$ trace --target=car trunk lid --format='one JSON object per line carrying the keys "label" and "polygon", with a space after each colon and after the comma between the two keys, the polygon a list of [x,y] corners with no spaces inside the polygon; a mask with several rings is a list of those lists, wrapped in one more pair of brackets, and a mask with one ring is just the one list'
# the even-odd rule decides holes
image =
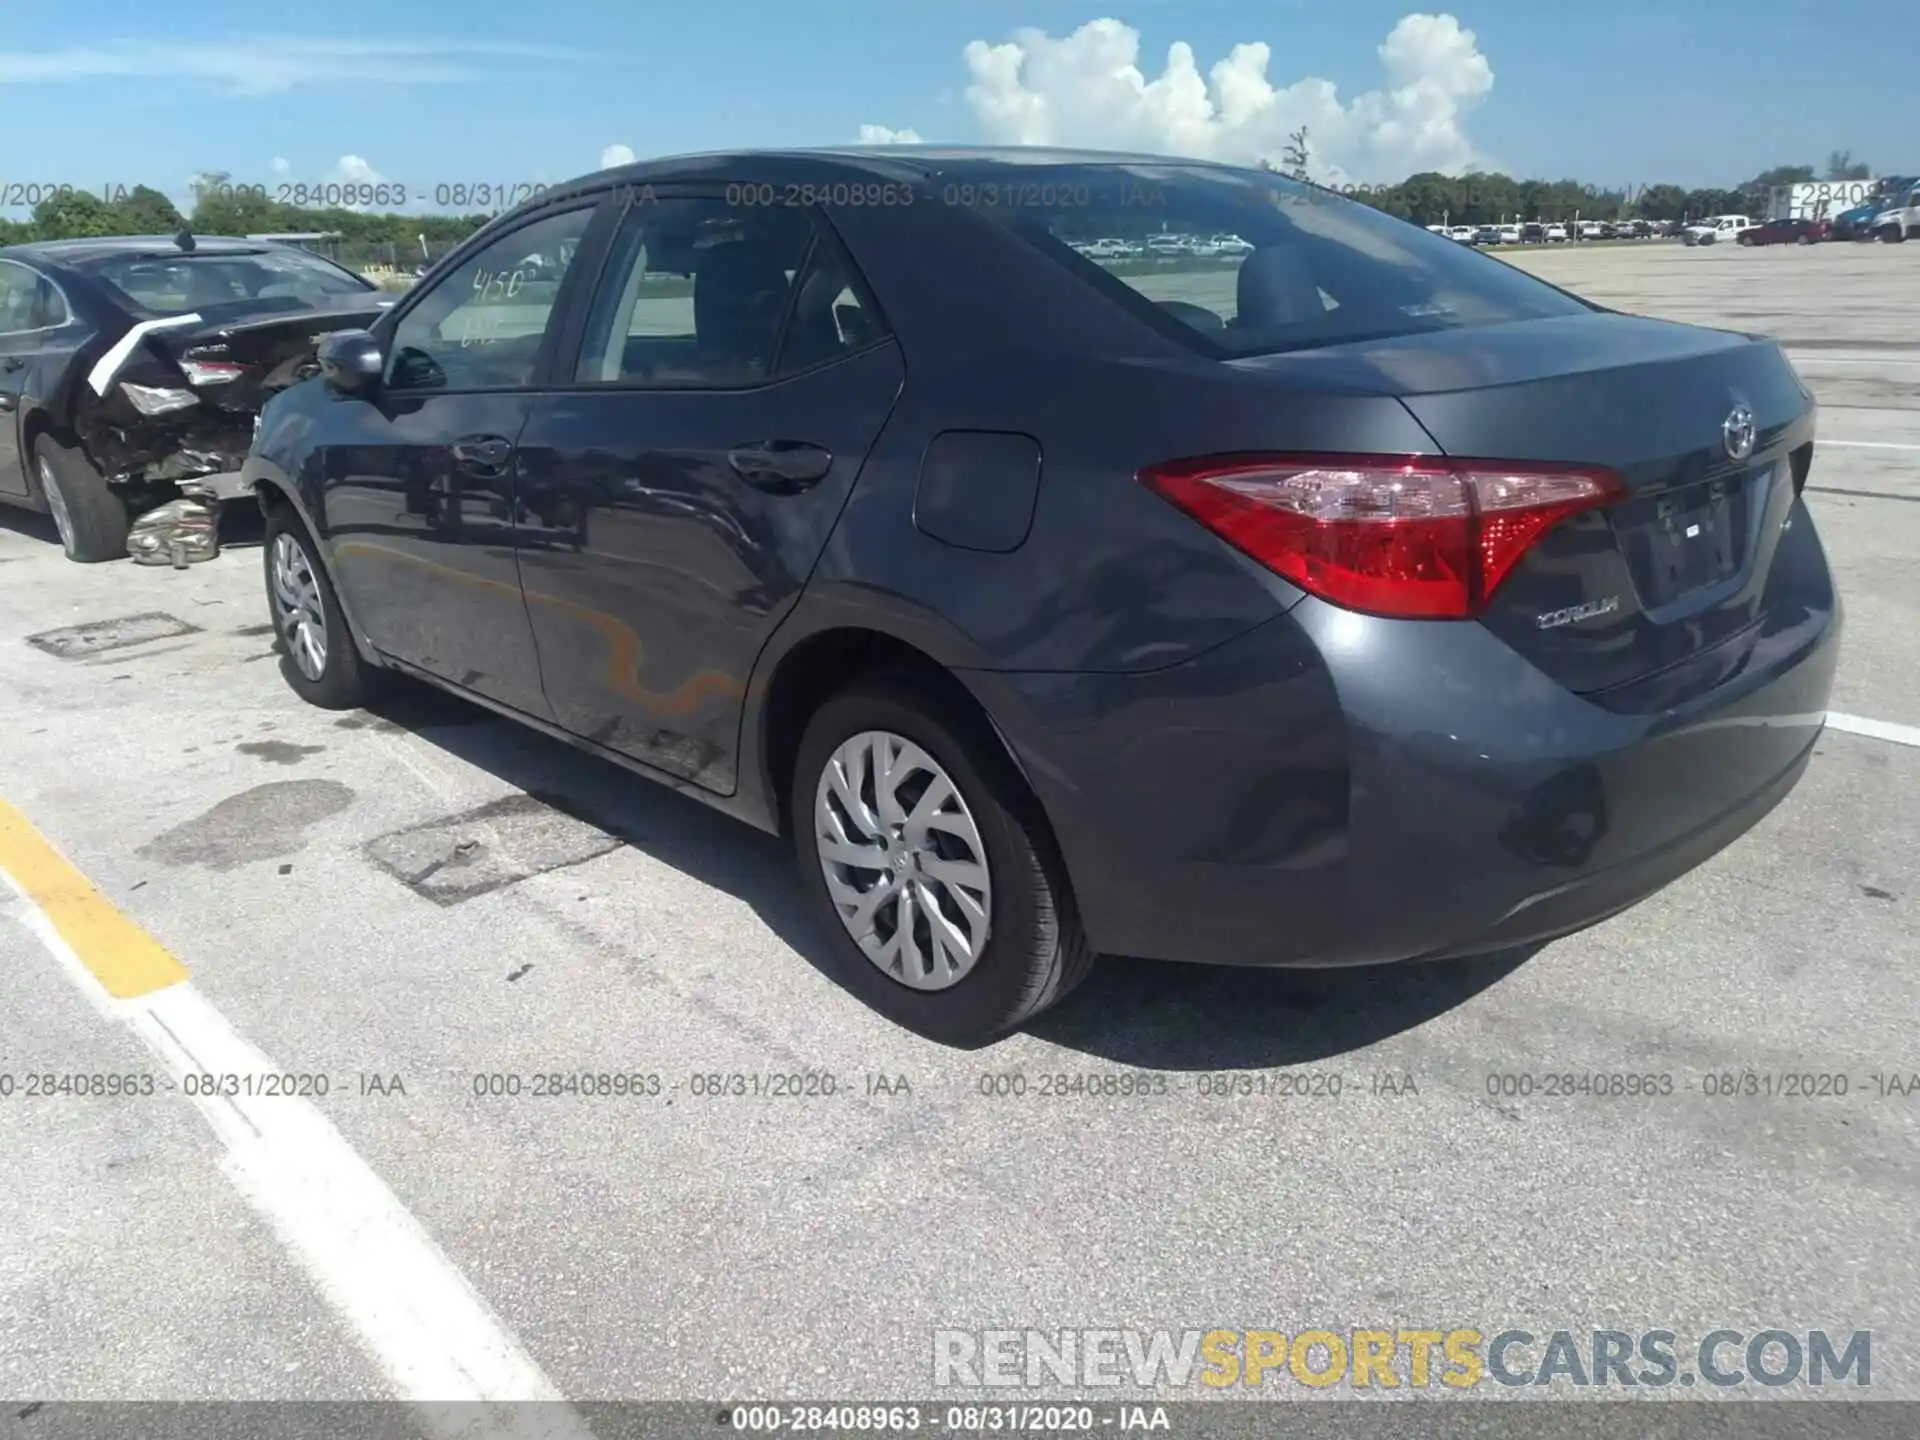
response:
{"label": "car trunk lid", "polygon": [[203,312],[200,322],[151,332],[147,342],[185,373],[188,385],[210,409],[232,413],[255,414],[271,395],[314,372],[314,351],[320,337],[333,331],[369,327],[395,302],[370,291],[365,295],[337,296],[329,305],[263,313],[256,307],[224,307]]}
{"label": "car trunk lid", "polygon": [[1815,404],[1776,345],[1763,338],[1599,311],[1585,315],[1435,333],[1235,363],[1329,379],[1397,396],[1447,456],[1605,467],[1621,481],[1622,494],[1610,504],[1563,520],[1541,535],[1495,593],[1479,620],[1567,688],[1619,709],[1676,704],[1740,670],[1778,598],[1775,557],[1811,460]]}

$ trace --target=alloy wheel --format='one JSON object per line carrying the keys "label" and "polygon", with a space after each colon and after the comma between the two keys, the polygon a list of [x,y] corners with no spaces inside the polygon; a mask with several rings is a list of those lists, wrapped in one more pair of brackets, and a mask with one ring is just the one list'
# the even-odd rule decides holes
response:
{"label": "alloy wheel", "polygon": [[54,476],[51,465],[43,458],[38,462],[42,492],[64,548],[69,554],[73,553],[75,545],[73,521],[64,497]]}
{"label": "alloy wheel", "polygon": [[328,656],[328,638],[324,605],[317,580],[305,549],[291,533],[283,532],[275,536],[269,562],[269,574],[278,627],[288,651],[301,674],[309,681],[318,682],[324,674]]}
{"label": "alloy wheel", "polygon": [[892,732],[875,730],[852,735],[832,753],[817,783],[813,818],[816,848],[834,910],[866,958],[889,977],[917,990],[940,991],[960,982],[978,964],[989,936],[993,894],[986,850],[973,815],[949,774],[923,748]]}

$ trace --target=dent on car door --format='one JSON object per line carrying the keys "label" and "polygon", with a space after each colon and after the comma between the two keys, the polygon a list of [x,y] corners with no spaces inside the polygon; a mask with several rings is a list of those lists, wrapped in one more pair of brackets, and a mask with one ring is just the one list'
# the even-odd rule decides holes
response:
{"label": "dent on car door", "polygon": [[903,383],[902,362],[858,276],[820,217],[799,209],[745,210],[714,197],[661,198],[630,212],[612,247],[565,385],[537,400],[520,443],[525,487],[517,534],[525,591],[549,698],[561,723],[579,735],[720,793],[733,792],[744,687],[764,642],[798,597]]}
{"label": "dent on car door", "polygon": [[562,307],[567,274],[595,210],[589,204],[539,218],[496,239],[438,280],[386,328],[388,357],[384,382],[369,398],[343,397],[326,407],[322,506],[337,578],[376,649],[477,694],[541,718],[549,718],[511,541],[517,499],[516,448]]}

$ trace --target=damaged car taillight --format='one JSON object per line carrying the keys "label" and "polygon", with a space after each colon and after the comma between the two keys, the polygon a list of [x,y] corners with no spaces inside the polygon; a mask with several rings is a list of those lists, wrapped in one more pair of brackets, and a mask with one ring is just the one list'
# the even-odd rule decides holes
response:
{"label": "damaged car taillight", "polygon": [[181,359],[178,363],[189,382],[196,386],[225,384],[240,378],[246,373],[246,367],[240,364],[222,361],[189,359]]}
{"label": "damaged car taillight", "polygon": [[133,405],[143,414],[150,416],[165,414],[193,407],[199,403],[198,398],[192,391],[177,388],[145,386],[121,381],[121,388]]}

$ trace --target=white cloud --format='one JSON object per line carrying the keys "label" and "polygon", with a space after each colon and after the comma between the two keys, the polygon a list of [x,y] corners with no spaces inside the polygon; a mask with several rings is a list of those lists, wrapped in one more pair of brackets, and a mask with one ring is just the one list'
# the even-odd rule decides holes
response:
{"label": "white cloud", "polygon": [[606,146],[600,154],[599,168],[607,169],[633,164],[636,159],[635,151],[629,146],[622,143],[613,143]]}
{"label": "white cloud", "polygon": [[898,144],[924,144],[921,136],[911,128],[896,129],[874,124],[863,124],[859,130],[858,143],[865,145]]}
{"label": "white cloud", "polygon": [[578,52],[543,47],[481,42],[441,42],[323,37],[274,36],[209,42],[117,40],[101,44],[42,51],[0,50],[0,84],[53,83],[109,78],[139,78],[210,83],[235,94],[255,96],[279,93],[299,86],[342,83],[389,84],[432,84],[509,78],[529,60],[578,60]]}
{"label": "white cloud", "polygon": [[290,162],[284,157],[275,156],[271,162],[271,169],[275,175],[284,175],[290,172]]}
{"label": "white cloud", "polygon": [[341,156],[332,171],[326,178],[326,183],[338,184],[345,183],[367,183],[374,184],[383,183],[386,179],[364,157],[349,154]]}
{"label": "white cloud", "polygon": [[1333,82],[1309,76],[1279,88],[1266,75],[1274,52],[1266,42],[1240,43],[1203,75],[1190,43],[1174,42],[1162,73],[1149,79],[1140,66],[1140,33],[1116,19],[1097,19],[1060,38],[1029,27],[1002,45],[971,41],[963,53],[972,81],[965,93],[982,129],[994,142],[1144,150],[1249,164],[1263,158],[1282,165],[1291,134],[1306,127],[1314,179],[1396,181],[1422,169],[1457,173],[1482,162],[1462,128],[1463,116],[1493,88],[1493,72],[1473,33],[1450,14],[1405,15],[1376,50],[1386,84],[1343,102]]}

